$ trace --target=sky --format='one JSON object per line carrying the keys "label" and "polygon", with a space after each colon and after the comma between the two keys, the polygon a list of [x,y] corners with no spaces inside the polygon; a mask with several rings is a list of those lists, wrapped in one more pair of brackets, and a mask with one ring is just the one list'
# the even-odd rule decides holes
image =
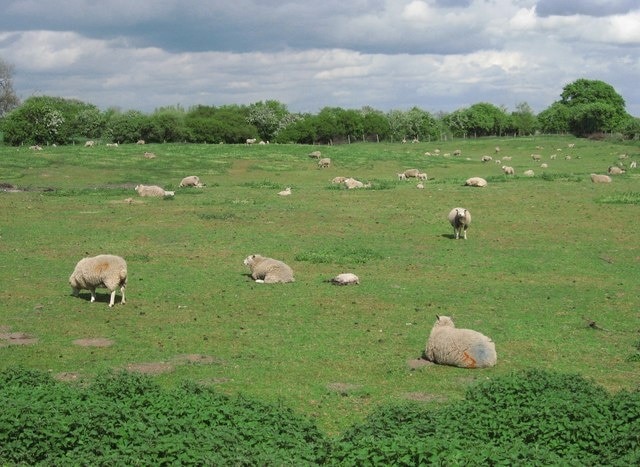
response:
{"label": "sky", "polygon": [[289,111],[315,113],[327,106],[354,110],[367,106],[380,110],[407,110],[415,106],[430,112],[451,112],[483,101],[512,110],[526,102],[536,114],[559,100],[564,86],[578,79],[601,80],[611,85],[624,99],[629,113],[640,118],[640,0],[0,0],[0,59],[14,66],[13,86],[20,99],[43,95],[77,99],[105,110],[112,107],[149,113],[160,107],[177,106],[247,104],[274,99],[286,105]]}

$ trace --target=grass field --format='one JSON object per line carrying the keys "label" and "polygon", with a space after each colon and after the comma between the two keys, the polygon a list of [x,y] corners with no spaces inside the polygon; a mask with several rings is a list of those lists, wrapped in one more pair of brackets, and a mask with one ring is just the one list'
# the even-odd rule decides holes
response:
{"label": "grass field", "polygon": [[[211,385],[228,394],[241,392],[269,401],[279,400],[302,414],[311,415],[327,433],[337,433],[381,403],[411,399],[434,405],[460,398],[470,382],[533,367],[582,374],[613,391],[640,386],[640,238],[635,225],[640,214],[640,171],[632,169],[609,184],[591,184],[589,173],[603,173],[625,152],[631,160],[640,160],[640,146],[636,143],[594,142],[565,136],[407,144],[360,144],[315,148],[292,145],[123,145],[117,148],[55,147],[36,152],[24,148],[0,147],[0,183],[17,187],[17,192],[0,192],[0,368],[18,365],[47,370],[63,378],[82,382],[109,368],[149,371],[165,385],[189,379]],[[499,365],[488,370],[468,370],[430,365],[414,369],[409,365],[421,356],[436,314],[454,316],[457,326],[477,329],[495,340]],[[72,298],[66,279],[82,256],[109,252],[128,259],[127,305],[109,308],[107,291],[99,289],[98,302],[90,304],[88,291]],[[284,260],[295,269],[295,284],[269,285],[252,283],[242,260],[253,252]],[[454,240],[446,216],[455,205],[468,208],[474,217],[466,240]],[[174,199],[138,198],[132,187],[139,183],[156,184],[177,192]],[[503,175],[498,164],[479,161],[498,144],[516,171],[514,178]],[[397,181],[396,173],[415,166],[430,175],[423,191],[413,182]],[[371,189],[347,190],[329,183],[334,176],[350,176],[373,183]],[[324,281],[341,272],[354,272],[361,278],[361,286],[337,287]],[[317,148],[333,161],[331,168],[319,170],[306,154]],[[182,176],[197,174],[207,186],[202,189],[178,188]],[[487,178],[489,186],[483,189],[462,186],[471,175]],[[79,345],[78,339],[107,339],[111,346]],[[537,152],[550,167],[544,170],[530,158]],[[281,198],[275,193],[290,185],[293,195]],[[424,152],[440,148],[440,156],[424,156]],[[156,159],[144,159],[143,151],[154,151]],[[462,157],[444,157],[459,147]],[[535,177],[521,175],[532,167]]]}

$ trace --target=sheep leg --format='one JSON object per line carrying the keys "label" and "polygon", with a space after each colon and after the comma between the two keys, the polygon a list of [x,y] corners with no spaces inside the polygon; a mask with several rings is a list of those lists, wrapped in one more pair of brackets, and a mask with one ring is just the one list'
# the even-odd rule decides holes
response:
{"label": "sheep leg", "polygon": [[95,293],[95,289],[90,289],[91,298],[90,302],[92,303],[95,302],[96,298]]}
{"label": "sheep leg", "polygon": [[114,289],[111,293],[110,298],[109,307],[113,307],[115,302],[116,289]]}
{"label": "sheep leg", "polygon": [[121,304],[125,305],[124,304],[126,303],[125,298],[125,288],[123,285],[120,289],[122,297],[121,300]]}

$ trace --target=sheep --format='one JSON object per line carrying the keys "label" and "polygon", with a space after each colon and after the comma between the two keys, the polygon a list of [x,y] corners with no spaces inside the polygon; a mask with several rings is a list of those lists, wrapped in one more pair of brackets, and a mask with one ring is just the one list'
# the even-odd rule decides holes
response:
{"label": "sheep", "polygon": [[483,157],[482,155],[481,162],[490,162],[492,159],[492,157],[488,155],[484,155]]}
{"label": "sheep", "polygon": [[417,177],[415,177],[421,180],[426,181],[427,181],[428,177],[426,173],[418,173]]}
{"label": "sheep", "polygon": [[200,188],[204,186],[200,181],[199,177],[195,175],[191,175],[193,176],[188,176],[182,179],[179,185],[179,187],[195,187]]}
{"label": "sheep", "polygon": [[507,162],[512,160],[512,156],[504,156],[502,157],[502,161],[503,161]]}
{"label": "sheep", "polygon": [[331,163],[331,159],[329,158],[321,158],[318,162],[318,168],[327,168],[329,167]]}
{"label": "sheep", "polygon": [[570,160],[573,158],[569,155],[567,155],[563,158],[566,160]]}
{"label": "sheep", "polygon": [[530,170],[526,170],[523,174],[528,177],[533,177],[535,174],[533,170],[529,169]]}
{"label": "sheep", "polygon": [[145,152],[144,155],[144,157],[148,159],[152,159],[156,158],[156,154],[152,152]]}
{"label": "sheep", "polygon": [[39,145],[33,145],[29,147],[30,150],[41,151],[43,148]]}
{"label": "sheep", "polygon": [[285,190],[278,192],[278,195],[283,196],[287,196],[291,195],[292,191],[291,192],[291,187],[286,187]]}
{"label": "sheep", "polygon": [[593,183],[611,183],[612,180],[610,176],[602,174],[596,174],[592,173],[590,176]]}
{"label": "sheep", "polygon": [[307,155],[311,158],[320,159],[321,157],[321,151],[313,151]]}
{"label": "sheep", "polygon": [[413,169],[408,169],[404,171],[404,174],[406,178],[417,178],[420,172],[418,169],[412,168]]}
{"label": "sheep", "polygon": [[547,163],[543,163],[539,166],[544,169],[548,168],[548,164]]}
{"label": "sheep", "polygon": [[407,180],[407,178],[405,174],[403,173],[397,173],[398,180]]}
{"label": "sheep", "polygon": [[90,141],[86,141],[84,147],[94,147],[95,143],[95,141],[89,140]]}
{"label": "sheep", "polygon": [[158,186],[154,185],[140,185],[135,186],[135,189],[141,197],[157,197],[174,196],[176,192],[170,191],[166,191],[162,188]]}
{"label": "sheep", "polygon": [[111,291],[109,307],[113,307],[115,302],[116,289],[120,287],[121,297],[121,304],[125,304],[125,289],[127,282],[127,265],[125,260],[119,256],[107,254],[102,254],[94,257],[87,257],[82,259],[77,263],[73,272],[69,278],[69,283],[72,288],[72,294],[77,297],[80,290],[85,289],[90,291],[91,295],[91,302],[95,302],[95,289],[98,287],[103,287]]}
{"label": "sheep", "polygon": [[541,160],[542,156],[538,154],[531,154],[531,157],[533,161],[537,162]]}
{"label": "sheep", "polygon": [[424,184],[422,183],[418,183],[416,186],[417,189],[424,189]]}
{"label": "sheep", "polygon": [[142,145],[146,144],[145,140],[141,139],[140,139],[135,143],[138,145]]}
{"label": "sheep", "polygon": [[637,161],[632,161],[629,166],[630,169],[636,169],[637,167]]}
{"label": "sheep", "polygon": [[480,187],[486,187],[488,182],[484,179],[480,177],[471,177],[465,181],[465,185],[467,186]]}
{"label": "sheep", "polygon": [[371,184],[369,183],[365,184],[362,182],[352,178],[347,178],[343,182],[347,188],[348,189],[363,188],[367,188],[371,186]]}
{"label": "sheep", "polygon": [[502,166],[502,168],[503,172],[507,175],[514,175],[515,173],[515,171],[513,167],[509,166]]}
{"label": "sheep", "polygon": [[246,143],[247,145],[251,145],[255,143],[256,143],[257,139],[255,138],[248,138],[246,139]]}
{"label": "sheep", "polygon": [[468,239],[467,238],[467,230],[471,222],[471,214],[466,208],[456,207],[451,210],[448,215],[448,219],[450,223],[454,230],[454,238],[459,239],[461,233],[464,240]]}
{"label": "sheep", "polygon": [[437,320],[432,329],[427,342],[425,355],[428,360],[438,364],[449,365],[464,368],[486,368],[495,366],[497,362],[497,356],[494,343],[490,338],[475,330],[455,328],[453,320],[447,316],[437,316]]}
{"label": "sheep", "polygon": [[243,264],[249,267],[251,271],[251,276],[255,281],[257,283],[285,283],[294,282],[293,271],[288,265],[281,261],[270,258],[268,258],[258,254],[252,254],[244,259]]}
{"label": "sheep", "polygon": [[610,166],[608,169],[608,173],[611,175],[618,175],[626,173],[624,172],[626,171],[620,168],[621,167],[614,166]]}
{"label": "sheep", "polygon": [[568,143],[568,145],[566,145],[570,148],[574,148],[575,147],[575,143]]}
{"label": "sheep", "polygon": [[550,160],[556,160],[557,156],[557,154],[553,154],[549,156]]}
{"label": "sheep", "polygon": [[454,150],[452,154],[454,155],[452,156],[460,156],[462,153],[463,152],[459,149],[455,149],[457,150]]}
{"label": "sheep", "polygon": [[498,146],[496,146],[494,150],[495,154],[498,154],[501,150],[502,149]]}
{"label": "sheep", "polygon": [[342,286],[347,285],[359,285],[360,283],[358,276],[352,273],[341,273],[330,280],[333,284]]}
{"label": "sheep", "polygon": [[107,142],[106,147],[117,147],[119,146],[117,142],[115,143],[108,143]]}
{"label": "sheep", "polygon": [[348,177],[341,176],[337,176],[332,179],[331,183],[335,184],[339,184],[344,183],[347,178]]}

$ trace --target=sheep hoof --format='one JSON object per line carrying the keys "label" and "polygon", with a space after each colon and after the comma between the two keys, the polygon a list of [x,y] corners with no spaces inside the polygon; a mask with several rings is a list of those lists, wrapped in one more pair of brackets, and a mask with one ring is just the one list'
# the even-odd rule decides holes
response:
{"label": "sheep hoof", "polygon": [[263,283],[266,282],[262,279],[256,279],[255,282],[258,283]]}

